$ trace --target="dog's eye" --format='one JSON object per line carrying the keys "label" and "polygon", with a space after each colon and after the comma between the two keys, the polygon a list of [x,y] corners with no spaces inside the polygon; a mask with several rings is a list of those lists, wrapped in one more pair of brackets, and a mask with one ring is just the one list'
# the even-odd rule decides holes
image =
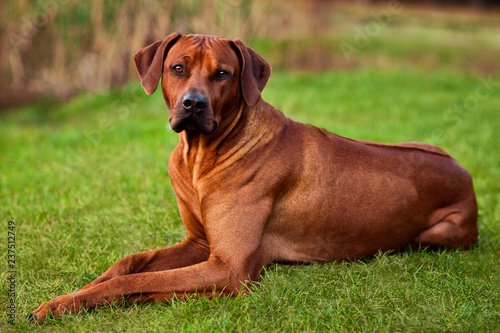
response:
{"label": "dog's eye", "polygon": [[225,78],[229,76],[229,72],[225,70],[219,70],[216,74],[216,78],[221,79]]}
{"label": "dog's eye", "polygon": [[172,68],[172,70],[178,74],[182,74],[184,70],[182,65],[174,65]]}

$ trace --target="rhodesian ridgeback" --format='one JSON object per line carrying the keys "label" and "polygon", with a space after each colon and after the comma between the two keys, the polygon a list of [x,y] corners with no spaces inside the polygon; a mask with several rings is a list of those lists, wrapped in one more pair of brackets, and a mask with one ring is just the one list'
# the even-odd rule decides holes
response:
{"label": "rhodesian ridgeback", "polygon": [[171,128],[179,134],[179,143],[171,155],[168,166],[181,217],[188,234],[184,241],[173,246],[126,256],[80,290],[44,303],[30,315],[31,320],[42,322],[50,314],[55,317],[123,299],[133,302],[166,301],[191,295],[234,295],[245,291],[246,282],[257,280],[264,266],[273,262],[317,262],[355,259],[409,246],[422,247],[466,248],[477,240],[477,208],[471,175],[439,147],[421,143],[385,144],[348,139],[310,125],[293,121],[260,97],[272,69],[261,56],[238,39],[233,40],[210,36],[173,34],[139,50],[134,57],[143,88],[148,95],[155,91],[160,81],[164,100],[170,112],[169,121]]}

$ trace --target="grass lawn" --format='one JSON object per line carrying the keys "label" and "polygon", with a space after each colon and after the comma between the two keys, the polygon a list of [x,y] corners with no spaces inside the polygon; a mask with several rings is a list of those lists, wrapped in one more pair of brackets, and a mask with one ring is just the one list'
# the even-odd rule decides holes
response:
{"label": "grass lawn", "polygon": [[[359,70],[319,74],[273,73],[263,97],[295,120],[309,122],[344,136],[384,142],[421,141],[437,144],[445,149],[472,173],[478,198],[480,238],[476,246],[466,251],[403,251],[348,263],[331,263],[304,265],[272,265],[267,267],[251,295],[233,298],[190,299],[186,302],[104,307],[88,313],[71,316],[39,326],[24,324],[25,316],[41,303],[61,294],[76,290],[99,275],[113,263],[125,255],[175,244],[186,236],[178,214],[167,171],[167,160],[177,141],[177,135],[167,127],[167,111],[160,93],[147,97],[138,83],[132,83],[120,91],[82,96],[57,107],[38,105],[0,116],[0,218],[2,229],[1,255],[0,330],[77,332],[98,331],[104,332],[229,331],[263,332],[272,331],[379,331],[438,332],[443,331],[500,332],[500,287],[498,278],[500,259],[500,77],[480,79],[470,75],[438,71],[431,72]],[[8,221],[15,221],[17,316],[15,326],[7,325],[7,243]]]}

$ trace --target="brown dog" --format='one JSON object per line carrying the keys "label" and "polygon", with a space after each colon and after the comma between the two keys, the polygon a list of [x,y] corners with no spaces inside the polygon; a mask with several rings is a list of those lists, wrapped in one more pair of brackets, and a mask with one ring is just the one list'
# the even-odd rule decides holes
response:
{"label": "brown dog", "polygon": [[194,294],[237,294],[248,280],[256,280],[264,266],[272,262],[311,262],[356,259],[408,245],[453,248],[466,248],[477,239],[477,208],[471,177],[467,171],[441,149],[427,144],[415,143],[389,145],[348,139],[315,127],[290,120],[260,97],[270,75],[270,66],[254,51],[239,41],[206,36],[173,34],[138,51],[134,56],[142,84],[147,94],[153,94],[162,76],[162,92],[170,113],[169,121],[173,130],[179,133],[179,143],[169,160],[169,169],[182,220],[188,233],[186,241],[172,247],[130,255],[115,263],[102,275],[79,291],[43,303],[30,317],[41,323],[50,312],[55,316],[97,306],[127,297],[129,301],[163,301]]}

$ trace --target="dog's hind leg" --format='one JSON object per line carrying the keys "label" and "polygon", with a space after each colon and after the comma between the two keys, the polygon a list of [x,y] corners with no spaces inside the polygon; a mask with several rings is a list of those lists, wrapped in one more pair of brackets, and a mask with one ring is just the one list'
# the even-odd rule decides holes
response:
{"label": "dog's hind leg", "polygon": [[416,246],[439,248],[448,248],[452,249],[461,248],[466,248],[473,244],[477,239],[478,235],[477,220],[477,208],[475,200],[460,205],[451,211],[443,218],[429,228],[422,232],[413,239],[412,244]]}

